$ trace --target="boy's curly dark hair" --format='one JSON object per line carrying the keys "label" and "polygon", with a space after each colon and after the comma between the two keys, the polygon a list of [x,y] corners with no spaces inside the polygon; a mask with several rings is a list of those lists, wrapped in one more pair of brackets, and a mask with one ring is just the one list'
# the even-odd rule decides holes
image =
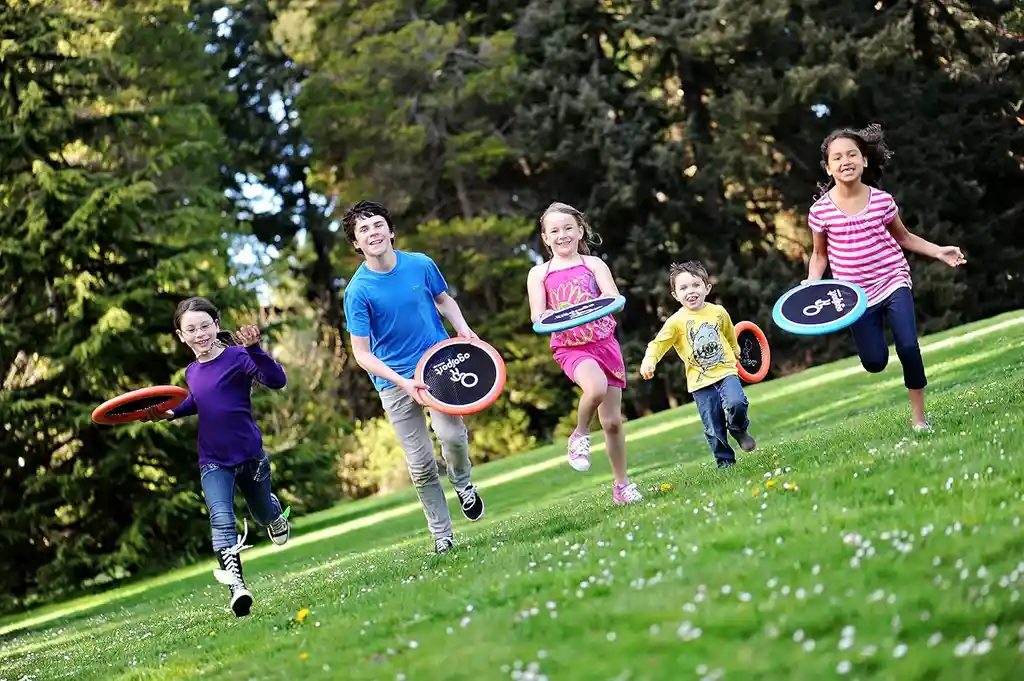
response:
{"label": "boy's curly dark hair", "polygon": [[698,261],[689,261],[681,263],[672,263],[670,266],[669,280],[670,286],[670,291],[675,292],[675,281],[678,276],[683,273],[687,273],[703,281],[705,285],[710,285],[710,275],[704,266]]}
{"label": "boy's curly dark hair", "polygon": [[[343,228],[346,238],[351,245],[355,243],[355,225],[358,220],[378,216],[384,219],[392,235],[391,241],[393,246],[395,239],[394,234],[395,230],[390,214],[384,206],[376,202],[361,200],[346,211],[342,219]],[[362,253],[361,249],[356,248],[357,252]]]}
{"label": "boy's curly dark hair", "polygon": [[[827,172],[828,166],[828,150],[832,142],[838,139],[850,139],[855,143],[868,162],[862,178],[863,183],[876,188],[880,188],[880,181],[885,169],[894,153],[885,143],[882,127],[878,124],[872,124],[862,129],[856,130],[847,128],[834,130],[824,140],[821,145],[821,168]],[[817,183],[819,193],[813,197],[815,201],[826,194],[835,184],[835,180],[830,176],[827,182]]]}

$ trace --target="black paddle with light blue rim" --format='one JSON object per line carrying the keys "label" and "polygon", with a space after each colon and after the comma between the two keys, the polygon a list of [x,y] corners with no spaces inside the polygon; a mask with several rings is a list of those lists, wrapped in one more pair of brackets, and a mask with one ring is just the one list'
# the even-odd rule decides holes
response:
{"label": "black paddle with light blue rim", "polygon": [[620,295],[615,296],[601,296],[555,310],[533,324],[533,330],[539,334],[548,334],[575,328],[619,311],[625,306],[625,298]]}
{"label": "black paddle with light blue rim", "polygon": [[863,315],[867,307],[867,295],[861,287],[850,282],[832,279],[824,279],[795,286],[777,300],[773,310],[773,320],[777,326],[790,333],[801,335],[821,335],[835,332],[853,324]]}

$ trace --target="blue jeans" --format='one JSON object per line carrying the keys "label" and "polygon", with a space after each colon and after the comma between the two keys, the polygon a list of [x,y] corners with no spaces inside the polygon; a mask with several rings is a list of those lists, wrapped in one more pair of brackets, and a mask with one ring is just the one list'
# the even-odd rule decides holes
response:
{"label": "blue jeans", "polygon": [[909,389],[922,389],[926,387],[927,381],[917,335],[914,303],[911,290],[905,286],[897,289],[884,300],[868,308],[860,319],[850,326],[862,365],[870,373],[880,373],[887,367],[889,352],[882,321],[887,321],[894,338],[896,351],[903,369],[905,386]]}
{"label": "blue jeans", "polygon": [[257,523],[265,527],[279,517],[283,511],[278,501],[271,496],[270,463],[268,455],[263,455],[229,468],[212,462],[201,467],[201,482],[210,520],[213,549],[217,551],[233,546],[238,538],[234,508],[234,490],[236,485],[243,494],[250,513]]}
{"label": "blue jeans", "polygon": [[720,465],[726,463],[734,463],[735,453],[728,441],[728,434],[746,432],[749,427],[748,410],[748,401],[743,391],[740,379],[734,375],[730,375],[714,384],[698,390],[692,393],[703,424],[706,439]]}

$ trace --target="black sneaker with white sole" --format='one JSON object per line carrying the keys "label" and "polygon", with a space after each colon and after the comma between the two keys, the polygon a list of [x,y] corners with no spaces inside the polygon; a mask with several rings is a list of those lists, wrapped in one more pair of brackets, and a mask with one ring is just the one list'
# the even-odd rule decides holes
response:
{"label": "black sneaker with white sole", "polygon": [[253,601],[252,593],[245,587],[240,556],[231,547],[217,551],[217,556],[221,570],[214,574],[220,582],[228,586],[231,594],[230,606],[236,617],[247,616],[250,612]]}
{"label": "black sneaker with white sole", "polygon": [[282,545],[286,544],[290,537],[290,521],[289,523],[290,507],[285,510],[275,494],[270,495],[281,509],[282,507],[282,513],[278,518],[271,522],[267,528],[268,536],[275,545]]}
{"label": "black sneaker with white sole", "polygon": [[476,521],[482,518],[485,512],[485,505],[475,486],[471,484],[462,490],[456,490],[460,502],[463,515],[470,521]]}
{"label": "black sneaker with white sole", "polygon": [[455,541],[453,536],[446,536],[435,539],[435,550],[438,555],[447,554],[455,545]]}

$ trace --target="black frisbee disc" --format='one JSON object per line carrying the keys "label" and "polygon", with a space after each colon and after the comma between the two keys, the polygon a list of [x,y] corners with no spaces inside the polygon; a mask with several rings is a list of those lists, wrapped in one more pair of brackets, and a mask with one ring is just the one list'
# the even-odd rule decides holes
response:
{"label": "black frisbee disc", "polygon": [[429,405],[443,412],[453,414],[470,414],[484,409],[495,401],[503,389],[506,378],[505,364],[494,348],[478,339],[455,338],[443,341],[430,348],[422,357],[416,369],[416,379],[429,386],[425,399]]}
{"label": "black frisbee disc", "polygon": [[867,306],[867,295],[858,285],[839,280],[820,280],[795,287],[782,296],[776,303],[773,312],[773,319],[779,327],[791,333],[806,335],[817,335],[830,333],[849,326],[862,316]]}
{"label": "black frisbee disc", "polygon": [[553,311],[533,325],[534,331],[539,334],[556,332],[571,329],[616,312],[622,309],[625,303],[625,297],[620,296],[602,296],[588,300]]}

